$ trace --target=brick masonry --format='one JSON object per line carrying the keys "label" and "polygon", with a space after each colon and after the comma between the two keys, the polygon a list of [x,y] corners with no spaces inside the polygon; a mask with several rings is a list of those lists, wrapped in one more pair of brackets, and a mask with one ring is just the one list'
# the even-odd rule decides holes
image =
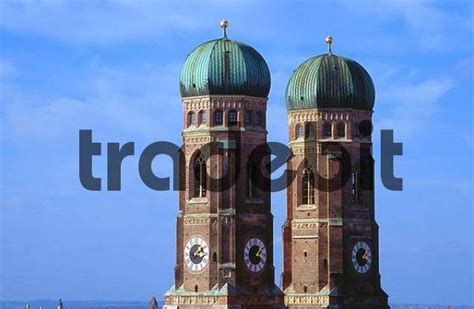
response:
{"label": "brick masonry", "polygon": [[[175,270],[175,284],[165,296],[166,308],[204,308],[208,307],[237,308],[241,306],[248,308],[277,308],[283,306],[283,295],[274,282],[273,249],[273,221],[269,192],[259,191],[250,197],[248,190],[248,159],[255,148],[266,142],[267,132],[265,128],[266,99],[243,96],[209,96],[183,99],[184,114],[183,143],[184,162],[180,177],[184,179],[183,189],[179,194],[179,210],[177,218],[177,258]],[[198,272],[192,271],[184,263],[184,250],[187,240],[197,236],[205,240],[210,248],[208,265]],[[198,151],[204,152],[208,143],[212,144],[207,165],[208,178],[206,196],[197,198],[192,196],[194,183],[193,162]],[[261,270],[254,272],[247,267],[244,256],[246,243],[253,238],[258,238],[263,242],[267,253],[265,264]],[[202,111],[207,113],[207,123],[190,123],[190,113],[198,114]],[[225,174],[237,181],[227,189],[221,187],[232,181],[223,180],[212,183],[211,178],[222,178]],[[214,114],[217,110],[223,113],[223,125],[214,125]],[[231,124],[229,117],[230,112],[237,112],[237,123]],[[250,113],[251,118],[250,124],[245,122],[245,113]],[[221,142],[217,147],[215,142]]]}
{"label": "brick masonry", "polygon": [[[371,136],[359,132],[359,122],[371,120],[371,112],[346,109],[321,109],[289,112],[288,120],[290,141],[289,145],[294,155],[288,163],[288,169],[296,172],[296,178],[287,185],[287,218],[283,227],[284,257],[284,264],[282,276],[282,288],[285,294],[285,304],[290,308],[315,308],[333,305],[344,305],[348,307],[375,308],[387,308],[387,296],[380,286],[380,280],[378,260],[378,227],[374,219],[373,162],[371,158]],[[304,204],[302,200],[302,171],[309,163],[321,177],[316,177],[314,193],[315,199],[313,204]],[[355,268],[352,256],[354,245],[360,241],[367,243],[371,252],[371,265],[367,272],[361,273]],[[349,155],[350,161],[345,167],[341,162],[344,151]],[[345,129],[343,136],[339,136],[336,127],[342,123]],[[331,125],[330,135],[324,135],[324,125]],[[298,126],[304,126],[303,136],[299,136]],[[372,188],[364,190],[358,186],[371,184]],[[357,174],[357,183],[352,177],[355,170]],[[344,182],[344,174],[349,176]]]}
{"label": "brick masonry", "polygon": [[[359,130],[359,123],[364,120],[371,120],[372,112],[343,109],[292,111],[288,113],[289,145],[294,154],[287,164],[288,169],[295,171],[296,178],[288,180],[287,195],[287,216],[283,229],[283,267],[281,291],[274,283],[273,248],[273,219],[269,192],[261,190],[249,197],[249,158],[256,147],[266,142],[267,133],[265,121],[267,99],[244,96],[204,96],[183,99],[183,155],[180,171],[179,209],[177,219],[175,284],[165,295],[165,308],[278,308],[321,308],[343,306],[351,308],[387,308],[387,296],[380,286],[378,258],[378,227],[374,218],[374,189],[354,191],[354,181],[350,178],[343,184],[343,176],[358,171],[357,186],[373,182],[373,162],[370,158],[371,136],[364,136]],[[185,244],[194,237],[202,238],[209,246],[208,263],[199,271],[190,270],[185,263]],[[248,239],[259,238],[266,247],[266,262],[260,271],[250,271],[245,262],[245,247]],[[206,162],[208,178],[205,197],[194,197],[194,161],[199,152],[210,154]],[[302,202],[302,169],[309,163],[319,175],[314,190],[315,201],[311,205]],[[371,262],[367,272],[361,273],[355,268],[352,253],[354,247],[361,240],[370,247]],[[341,159],[346,152],[352,163],[343,172]],[[223,112],[223,125],[214,125],[215,111]],[[205,123],[190,115],[206,112]],[[231,123],[229,116],[232,111],[237,113],[237,123]],[[331,125],[330,136],[324,136],[324,124]],[[337,126],[344,123],[344,135],[338,136]],[[235,178],[235,183],[225,190],[221,187]],[[298,125],[305,128],[303,136],[298,136]],[[264,186],[269,182],[263,177],[257,181]],[[210,181],[225,176],[230,176],[228,180]],[[251,113],[251,122],[245,119],[245,113]],[[333,186],[339,189],[327,192]]]}

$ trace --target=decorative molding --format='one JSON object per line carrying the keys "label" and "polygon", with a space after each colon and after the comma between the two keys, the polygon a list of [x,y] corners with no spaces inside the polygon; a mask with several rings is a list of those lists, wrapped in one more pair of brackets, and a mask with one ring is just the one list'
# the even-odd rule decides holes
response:
{"label": "decorative molding", "polygon": [[294,155],[295,154],[316,154],[321,152],[321,147],[320,145],[308,146],[304,145],[304,143],[300,143],[296,144],[291,144],[289,145]]}
{"label": "decorative molding", "polygon": [[319,223],[315,220],[307,221],[300,221],[294,220],[292,223],[292,228],[296,230],[315,229],[316,229],[319,227]]}
{"label": "decorative molding", "polygon": [[317,239],[318,237],[318,235],[297,235],[292,237],[294,239]]}
{"label": "decorative molding", "polygon": [[206,197],[194,197],[189,200],[188,199],[188,204],[207,204],[208,202],[208,198]]}
{"label": "decorative molding", "polygon": [[312,295],[285,295],[285,305],[329,305],[330,300],[330,296]]}
{"label": "decorative molding", "polygon": [[318,205],[314,204],[301,204],[296,207],[297,212],[298,211],[305,211],[303,212],[309,211],[316,210],[318,209]]}
{"label": "decorative molding", "polygon": [[168,296],[166,300],[167,305],[168,304],[181,305],[197,305],[195,304],[210,305],[217,304],[218,302],[219,297],[217,296],[205,295],[187,295],[185,296],[171,296],[173,297]]}
{"label": "decorative molding", "polygon": [[[219,308],[225,308],[232,307],[238,303],[238,307],[251,305],[253,308],[256,304],[260,304],[263,307],[282,308],[283,296],[276,292],[274,295],[262,294],[251,295],[247,294],[231,295],[225,290],[221,295],[221,291],[208,291],[210,292],[199,293],[185,292],[167,293],[165,296],[165,304],[164,308],[177,308],[178,305],[195,305],[192,307]],[[210,294],[214,292],[220,293],[218,295]]]}
{"label": "decorative molding", "polygon": [[184,220],[184,224],[187,225],[205,225],[209,223],[210,222],[210,218],[208,217],[185,217]]}
{"label": "decorative molding", "polygon": [[342,111],[324,112],[313,110],[308,110],[306,111],[296,111],[288,113],[288,118],[289,122],[306,122],[310,121],[331,120],[340,120],[349,121],[350,119],[351,111]]}
{"label": "decorative molding", "polygon": [[325,109],[316,109],[300,110],[296,110],[288,112],[288,121],[307,121],[330,120],[342,120],[347,121],[355,118],[358,119],[370,119],[373,113],[372,111],[357,110],[346,108],[329,108]]}
{"label": "decorative molding", "polygon": [[209,143],[216,140],[216,137],[213,137],[209,135],[193,135],[189,136],[184,136],[183,139],[185,144],[202,144]]}
{"label": "decorative molding", "polygon": [[218,108],[226,110],[229,109],[249,109],[261,111],[265,111],[267,99],[263,98],[243,96],[204,96],[200,97],[196,97],[186,98],[182,99],[183,107],[185,112],[192,111],[206,110],[211,109]]}

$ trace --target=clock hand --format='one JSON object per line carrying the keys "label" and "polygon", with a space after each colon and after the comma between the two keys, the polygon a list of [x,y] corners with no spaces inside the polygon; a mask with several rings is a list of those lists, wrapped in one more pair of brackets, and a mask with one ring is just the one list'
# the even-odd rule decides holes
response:
{"label": "clock hand", "polygon": [[260,257],[261,252],[261,248],[258,249],[260,250],[256,253],[256,257]]}
{"label": "clock hand", "polygon": [[363,254],[362,258],[367,261],[368,259],[368,251],[365,251],[364,256]]}
{"label": "clock hand", "polygon": [[200,247],[194,252],[194,256],[198,256],[198,254],[201,258],[202,255],[200,255],[202,250],[202,247]]}

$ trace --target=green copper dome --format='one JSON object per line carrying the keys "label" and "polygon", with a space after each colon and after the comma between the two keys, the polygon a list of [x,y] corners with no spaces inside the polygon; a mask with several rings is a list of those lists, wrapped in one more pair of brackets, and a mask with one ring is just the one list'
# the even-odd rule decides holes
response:
{"label": "green copper dome", "polygon": [[208,95],[244,95],[267,98],[269,92],[271,82],[269,69],[263,57],[253,48],[241,42],[229,40],[224,32],[224,38],[209,41],[204,43],[195,48],[188,56],[182,67],[180,75],[180,91],[182,97],[186,97]]}
{"label": "green copper dome", "polygon": [[363,110],[372,110],[375,98],[375,89],[371,78],[367,71],[359,64],[355,61],[344,57],[334,55],[329,52],[309,59],[300,65],[294,72],[288,83],[286,90],[286,101],[288,110],[314,109],[317,108],[349,108]]}

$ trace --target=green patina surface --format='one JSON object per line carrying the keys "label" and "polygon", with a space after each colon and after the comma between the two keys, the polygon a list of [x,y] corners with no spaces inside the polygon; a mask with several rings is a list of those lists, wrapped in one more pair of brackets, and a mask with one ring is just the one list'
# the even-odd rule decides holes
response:
{"label": "green patina surface", "polygon": [[180,91],[182,97],[186,97],[206,95],[244,95],[267,98],[269,92],[271,81],[269,69],[263,57],[253,48],[243,43],[223,38],[206,42],[195,48],[188,56],[181,70],[180,77]]}
{"label": "green patina surface", "polygon": [[371,78],[367,71],[359,64],[355,61],[347,58],[330,54],[324,54],[309,59],[299,66],[294,72],[287,85],[285,96],[288,110],[295,110],[321,108],[350,108],[364,110],[372,110],[375,99],[375,89]]}

